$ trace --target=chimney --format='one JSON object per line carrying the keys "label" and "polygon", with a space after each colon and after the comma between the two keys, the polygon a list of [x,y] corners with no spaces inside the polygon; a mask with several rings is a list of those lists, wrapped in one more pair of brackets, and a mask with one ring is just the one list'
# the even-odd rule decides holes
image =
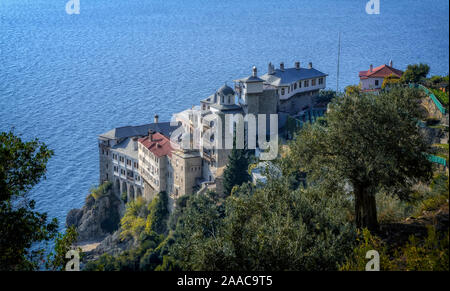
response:
{"label": "chimney", "polygon": [[309,62],[308,67],[310,69],[314,68],[313,67],[312,62]]}
{"label": "chimney", "polygon": [[300,68],[300,62],[296,61],[298,62],[295,62],[295,67],[298,71]]}
{"label": "chimney", "polygon": [[281,62],[280,65],[280,70],[283,71],[284,71],[284,62]]}
{"label": "chimney", "polygon": [[133,144],[135,152],[136,151],[138,150],[138,138],[136,137],[133,138]]}
{"label": "chimney", "polygon": [[392,58],[389,63],[389,66],[392,67],[393,67],[393,63]]}
{"label": "chimney", "polygon": [[271,62],[270,62],[268,66],[268,74],[273,74],[274,72],[274,68]]}
{"label": "chimney", "polygon": [[256,66],[253,66],[252,69],[252,75],[253,77],[257,77],[257,70]]}
{"label": "chimney", "polygon": [[374,71],[373,70],[373,65],[371,63],[370,68],[370,72]]}
{"label": "chimney", "polygon": [[159,119],[159,118],[158,114],[155,114],[154,117],[154,123],[158,123]]}
{"label": "chimney", "polygon": [[151,128],[148,132],[148,134],[150,141],[153,141],[153,134],[155,133]]}

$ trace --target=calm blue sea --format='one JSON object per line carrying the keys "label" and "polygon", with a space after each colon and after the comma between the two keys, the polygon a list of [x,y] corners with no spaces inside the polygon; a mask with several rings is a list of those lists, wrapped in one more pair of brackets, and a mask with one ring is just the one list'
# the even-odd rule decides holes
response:
{"label": "calm blue sea", "polygon": [[368,15],[365,11],[366,0],[230,0],[226,1],[212,0],[80,0],[81,10],[79,15],[68,15],[65,11],[66,0],[0,0],[0,130],[14,129],[26,139],[37,137],[54,149],[55,155],[49,163],[47,178],[32,191],[31,195],[37,202],[38,209],[58,218],[63,227],[66,214],[71,208],[81,207],[90,187],[98,182],[97,135],[114,127],[149,123],[157,112],[162,120],[169,120],[171,114],[196,104],[226,82],[249,75],[253,64],[266,73],[268,61],[278,64],[282,61],[291,67],[297,59],[305,65],[311,61],[316,68],[329,74],[328,87],[336,89],[337,42],[338,32],[342,32],[341,87],[358,83],[358,71],[367,69],[372,62],[376,66],[393,60],[394,66],[403,69],[410,63],[424,62],[430,65],[432,74],[449,74],[449,2],[445,0],[380,0],[381,15]]}

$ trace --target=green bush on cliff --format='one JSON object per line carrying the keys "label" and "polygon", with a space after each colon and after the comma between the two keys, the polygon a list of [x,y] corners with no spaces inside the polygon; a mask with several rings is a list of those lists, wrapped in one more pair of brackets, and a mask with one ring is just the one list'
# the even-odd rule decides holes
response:
{"label": "green bush on cliff", "polygon": [[108,181],[106,182],[97,187],[91,187],[89,196],[90,195],[96,200],[102,196],[107,194],[111,189],[112,187],[112,183]]}
{"label": "green bush on cliff", "polygon": [[121,229],[120,238],[125,239],[131,237],[137,239],[141,233],[145,230],[146,224],[146,219],[149,212],[147,205],[145,201],[142,197],[139,197],[135,200],[129,202],[126,206],[125,213],[121,220]]}
{"label": "green bush on cliff", "polygon": [[165,233],[167,229],[167,220],[169,215],[168,204],[168,196],[166,192],[160,192],[156,198],[152,200],[148,207],[149,213],[147,217],[146,224],[146,229],[145,227],[146,232],[154,231],[157,233]]}

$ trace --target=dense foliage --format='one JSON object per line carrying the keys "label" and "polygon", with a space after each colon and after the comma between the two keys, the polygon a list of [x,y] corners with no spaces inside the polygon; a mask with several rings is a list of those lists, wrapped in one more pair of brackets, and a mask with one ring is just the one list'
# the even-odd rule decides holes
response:
{"label": "dense foliage", "polygon": [[46,176],[47,162],[54,153],[47,146],[36,139],[26,142],[12,132],[1,132],[0,137],[0,251],[0,270],[35,270],[39,268],[40,263],[43,259],[45,249],[36,247],[32,249],[33,244],[47,242],[54,238],[57,233],[57,219],[48,221],[47,214],[34,211],[35,202],[27,197],[29,190]]}
{"label": "dense foliage", "polygon": [[[77,242],[78,234],[74,226],[72,226],[67,229],[65,234],[59,233],[56,238],[55,243],[54,251],[47,256],[46,269],[54,271],[60,271],[65,270],[65,266],[68,260],[66,257],[67,252],[73,249],[73,244]],[[82,252],[81,248],[76,248],[79,254],[81,258]]]}
{"label": "dense foliage", "polygon": [[401,78],[401,82],[404,83],[418,83],[424,80],[428,74],[430,70],[430,68],[427,64],[423,64],[421,63],[419,64],[412,64],[407,66],[407,68],[403,74]]}
{"label": "dense foliage", "polygon": [[184,270],[211,270],[240,271],[299,270],[337,270],[337,264],[345,258],[344,254],[349,253],[353,245],[355,232],[353,226],[347,219],[347,201],[337,194],[324,195],[319,188],[303,189],[292,189],[285,180],[272,180],[264,187],[255,189],[246,183],[225,200],[220,200],[211,193],[206,196],[195,196],[186,206],[190,209],[185,212],[177,228],[172,253]]}
{"label": "dense foliage", "polygon": [[[67,260],[65,256],[76,240],[77,234],[75,228],[69,228],[65,234],[58,233],[58,224],[56,219],[49,221],[46,213],[35,212],[35,201],[28,198],[28,192],[45,177],[48,161],[54,153],[45,144],[36,139],[26,142],[12,132],[1,132],[0,137],[0,259],[0,270],[37,270],[45,267],[51,270],[63,270]],[[55,249],[45,257],[46,250],[49,242],[55,239]]]}

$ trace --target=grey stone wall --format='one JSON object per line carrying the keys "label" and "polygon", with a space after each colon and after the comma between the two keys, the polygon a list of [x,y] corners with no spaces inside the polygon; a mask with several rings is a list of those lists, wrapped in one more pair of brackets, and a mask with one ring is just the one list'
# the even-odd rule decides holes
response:
{"label": "grey stone wall", "polygon": [[288,113],[289,114],[294,115],[301,111],[305,108],[307,107],[312,108],[316,102],[316,100],[319,94],[319,90],[314,90],[316,91],[312,91],[299,93],[293,96],[287,100],[280,100],[279,109],[279,111]]}

